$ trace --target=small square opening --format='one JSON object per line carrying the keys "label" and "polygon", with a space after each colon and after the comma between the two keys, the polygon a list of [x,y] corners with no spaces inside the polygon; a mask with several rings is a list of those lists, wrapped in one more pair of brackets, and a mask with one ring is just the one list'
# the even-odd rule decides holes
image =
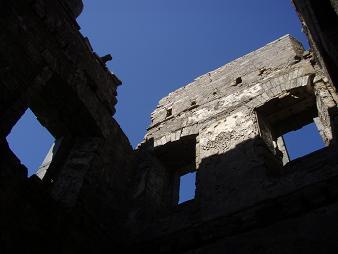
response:
{"label": "small square opening", "polygon": [[185,174],[181,176],[180,175],[179,192],[179,197],[178,204],[180,204],[193,199],[195,198],[196,182],[196,172],[193,172]]}
{"label": "small square opening", "polygon": [[237,85],[242,83],[242,79],[243,78],[239,77],[237,79],[236,77],[235,84]]}
{"label": "small square opening", "polygon": [[168,110],[167,108],[166,117],[168,117],[172,116],[172,110],[170,107]]}
{"label": "small square opening", "polygon": [[284,143],[286,147],[290,160],[293,160],[311,153],[321,149],[325,147],[325,145],[322,139],[314,122],[308,124],[297,130],[289,132],[283,135]]}
{"label": "small square opening", "polygon": [[34,114],[29,108],[26,111],[20,119],[12,129],[10,134],[6,137],[10,148],[27,168],[28,170],[28,176],[33,175],[37,170],[43,161],[47,153],[54,141],[54,137],[50,134],[48,130],[41,125]]}

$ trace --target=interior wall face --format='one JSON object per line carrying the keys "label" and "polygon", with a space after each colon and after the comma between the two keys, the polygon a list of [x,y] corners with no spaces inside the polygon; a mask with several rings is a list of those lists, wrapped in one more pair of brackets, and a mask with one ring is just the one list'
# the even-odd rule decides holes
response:
{"label": "interior wall face", "polygon": [[[337,209],[338,205],[337,136],[336,52],[335,47],[337,27],[332,24],[335,1],[326,1],[323,8],[310,12],[315,5],[314,1],[294,1],[312,46],[312,52],[306,51],[291,35],[286,35],[256,50],[198,78],[160,100],[158,106],[151,115],[151,122],[144,139],[137,149],[133,150],[128,139],[114,118],[117,88],[122,82],[106,68],[105,59],[94,53],[89,41],[80,34],[75,18],[82,12],[82,1],[31,0],[2,2],[0,10],[0,26],[2,30],[0,46],[0,253],[46,253],[118,253],[134,251],[149,253],[301,253],[337,253]],[[6,137],[28,107],[35,113],[39,121],[57,140],[37,174],[28,178],[26,168],[9,148]],[[297,159],[289,161],[282,135],[309,122],[314,121],[326,147]],[[196,185],[195,198],[179,204],[179,177],[188,172],[196,172]],[[330,7],[331,12],[324,18],[323,13]],[[322,24],[330,24],[325,30]]]}

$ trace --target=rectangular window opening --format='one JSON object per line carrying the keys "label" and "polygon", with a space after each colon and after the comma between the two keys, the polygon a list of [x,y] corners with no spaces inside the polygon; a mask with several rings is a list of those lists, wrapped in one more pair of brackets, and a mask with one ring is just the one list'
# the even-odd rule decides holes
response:
{"label": "rectangular window opening", "polygon": [[23,115],[12,129],[10,134],[7,137],[7,141],[11,150],[13,151],[21,162],[21,163],[27,167],[28,171],[28,176],[35,174],[39,167],[42,163],[48,151],[56,139],[52,136],[46,128],[41,125],[37,118],[31,110],[27,109]]}
{"label": "rectangular window opening", "polygon": [[304,126],[297,130],[288,132],[283,135],[284,142],[290,160],[293,160],[311,153],[321,149],[325,147],[325,145],[314,122],[312,122]]}
{"label": "rectangular window opening", "polygon": [[195,198],[196,182],[196,170],[195,172],[191,172],[180,176],[179,191],[179,197],[178,204],[180,204],[190,200],[192,200]]}
{"label": "rectangular window opening", "polygon": [[316,97],[312,87],[309,86],[305,87],[301,87],[290,90],[284,97],[272,99],[256,109],[257,117],[261,138],[270,152],[274,155],[274,158],[267,156],[269,162],[285,165],[290,161],[307,155],[326,147],[328,143],[326,134],[323,129],[323,124],[317,108]]}
{"label": "rectangular window opening", "polygon": [[158,146],[154,151],[157,157],[168,173],[168,184],[165,191],[168,194],[163,197],[168,198],[165,202],[168,206],[175,207],[179,205],[195,198],[196,184],[196,139],[197,135],[182,136],[178,141],[169,142],[162,146]]}

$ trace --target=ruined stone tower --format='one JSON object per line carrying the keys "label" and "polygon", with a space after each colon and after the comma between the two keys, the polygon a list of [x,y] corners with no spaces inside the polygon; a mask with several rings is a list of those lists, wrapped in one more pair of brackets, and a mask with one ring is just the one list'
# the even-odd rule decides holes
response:
{"label": "ruined stone tower", "polygon": [[[198,78],[191,83],[171,93],[161,100],[152,115],[152,123],[140,148],[151,152],[153,157],[148,166],[144,168],[148,181],[143,187],[146,197],[151,200],[147,206],[153,206],[156,211],[155,220],[146,225],[138,238],[143,237],[154,247],[154,239],[160,238],[158,249],[207,242],[212,238],[226,238],[237,232],[242,232],[251,227],[259,228],[267,224],[302,214],[308,205],[315,207],[327,202],[322,187],[328,192],[335,192],[330,186],[337,169],[335,148],[336,140],[336,128],[332,120],[337,116],[337,104],[333,88],[314,63],[312,54],[304,49],[292,36],[287,35],[253,52],[223,66]],[[290,161],[282,136],[289,131],[298,129],[314,121],[327,147],[303,157]],[[200,248],[199,253],[220,253],[223,248],[228,248],[231,253],[246,253],[253,248],[252,243],[264,245],[273,239],[268,237],[261,239],[256,235],[263,234],[264,229],[254,233],[249,233],[250,241],[240,237],[234,242],[223,241]],[[178,205],[179,178],[186,173],[196,171],[196,198]],[[279,237],[297,237],[298,232],[289,232],[288,223],[282,221],[279,226]],[[277,242],[268,248],[275,254],[279,249],[290,250],[281,242]],[[303,215],[291,222],[302,230],[302,222],[310,215]],[[314,243],[323,241],[321,234],[313,233],[307,240]],[[323,222],[318,217],[312,225],[320,227]],[[325,230],[336,230],[327,225]],[[215,247],[219,252],[211,251]]]}
{"label": "ruined stone tower", "polygon": [[[0,253],[127,253],[132,251],[143,253],[336,253],[338,249],[338,209],[337,132],[338,124],[337,99],[337,1],[293,0],[312,49],[307,52],[292,36],[288,35],[200,77],[162,99],[150,118],[152,122],[142,142],[135,151],[116,121],[111,117],[115,112],[117,89],[121,81],[107,69],[105,63],[109,56],[99,57],[93,50],[88,39],[81,35],[75,19],[81,12],[83,5],[81,0],[0,1],[0,25],[2,32],[0,38]],[[33,111],[40,122],[57,140],[37,174],[27,178],[27,170],[9,147],[6,137],[28,107]],[[294,160],[289,158],[283,135],[313,121],[326,147]],[[196,183],[195,196],[189,201],[179,202],[180,178],[187,173],[193,173]]]}

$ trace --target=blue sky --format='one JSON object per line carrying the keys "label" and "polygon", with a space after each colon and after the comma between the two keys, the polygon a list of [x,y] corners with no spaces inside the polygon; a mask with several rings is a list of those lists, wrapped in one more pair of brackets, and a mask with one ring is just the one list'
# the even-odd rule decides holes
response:
{"label": "blue sky", "polygon": [[159,100],[170,92],[186,84],[201,75],[262,46],[288,33],[293,35],[305,44],[307,40],[301,30],[300,23],[290,0],[238,0],[234,1],[226,0],[111,0],[100,1],[84,0],[85,8],[78,20],[83,34],[89,37],[93,47],[99,55],[112,54],[113,59],[107,66],[124,82],[118,91],[117,120],[130,139],[133,146],[141,141],[150,122],[150,114],[155,108]]}
{"label": "blue sky", "polygon": [[[184,85],[199,76],[260,47],[286,34],[291,34],[306,45],[306,39],[301,30],[300,23],[290,0],[182,0],[84,0],[84,11],[78,19],[83,34],[89,38],[94,49],[99,55],[112,54],[113,60],[107,64],[109,69],[117,75],[123,82],[118,91],[118,101],[116,118],[134,146],[141,141],[150,122],[150,114],[155,108],[159,100],[170,92]],[[28,112],[15,128],[8,138],[11,147],[22,161],[29,168],[31,173],[39,166],[53,141],[52,137],[48,136],[48,132],[34,122],[34,116]]]}
{"label": "blue sky", "polygon": [[301,157],[314,151],[325,147],[323,140],[319,134],[316,126],[313,122],[304,126],[298,130],[292,131],[283,135],[284,141],[287,148],[290,159],[291,160]]}

